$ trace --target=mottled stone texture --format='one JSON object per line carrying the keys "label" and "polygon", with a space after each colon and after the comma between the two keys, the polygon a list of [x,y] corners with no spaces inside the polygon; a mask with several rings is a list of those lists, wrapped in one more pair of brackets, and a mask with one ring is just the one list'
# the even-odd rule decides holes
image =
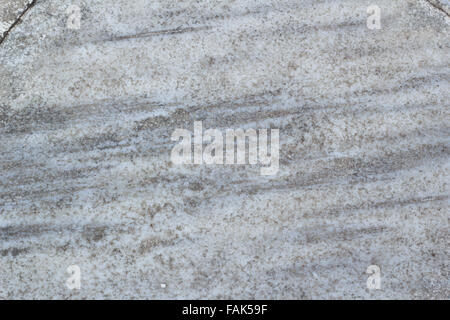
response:
{"label": "mottled stone texture", "polygon": [[[114,0],[38,0],[0,45],[0,299],[34,298],[123,298],[168,299],[174,298],[353,299],[449,299],[449,96],[449,19],[446,13],[424,0],[355,0],[204,0]],[[203,120],[203,128],[280,128],[280,169],[276,176],[261,176],[256,165],[175,165],[170,161],[171,133],[177,128],[192,129],[195,120]],[[9,30],[27,1],[2,1],[2,30]],[[366,289],[366,269],[370,264],[381,267],[381,290]],[[70,291],[65,285],[69,264],[81,267],[81,290]],[[381,30],[368,30],[366,8],[373,3],[381,8]],[[82,14],[80,30],[67,29],[67,7],[78,4]]]}
{"label": "mottled stone texture", "polygon": [[0,42],[2,41],[8,31],[15,26],[20,18],[27,10],[34,1],[32,0],[3,0],[0,4]]}
{"label": "mottled stone texture", "polygon": [[450,15],[450,1],[448,0],[427,0],[429,3],[439,10],[443,11],[444,12],[448,15]]}

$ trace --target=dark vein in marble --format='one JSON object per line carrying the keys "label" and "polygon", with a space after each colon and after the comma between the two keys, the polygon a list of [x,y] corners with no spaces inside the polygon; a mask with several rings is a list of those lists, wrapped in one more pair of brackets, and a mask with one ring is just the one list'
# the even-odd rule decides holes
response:
{"label": "dark vein in marble", "polygon": [[4,32],[3,37],[0,37],[0,45],[3,43],[10,33],[18,24],[22,22],[22,17],[33,7],[34,7],[37,2],[37,0],[33,0],[30,4],[28,4],[24,10],[17,18],[11,26]]}

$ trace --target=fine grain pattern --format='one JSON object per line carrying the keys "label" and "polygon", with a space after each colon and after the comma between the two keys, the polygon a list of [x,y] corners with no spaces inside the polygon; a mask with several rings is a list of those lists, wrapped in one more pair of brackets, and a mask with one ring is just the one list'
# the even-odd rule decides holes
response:
{"label": "fine grain pattern", "polygon": [[[1,20],[9,33],[0,46],[0,298],[65,299],[107,298],[176,299],[186,298],[283,299],[345,298],[378,299],[449,299],[449,167],[450,109],[449,18],[439,1],[405,0],[227,0],[155,0],[38,0],[31,9]],[[275,176],[261,176],[258,165],[174,165],[170,158],[172,132],[179,127],[193,131],[194,121],[203,121],[203,128],[280,129],[280,169]],[[368,290],[366,268],[372,264],[381,267],[381,290]],[[367,29],[367,6],[375,4],[381,8],[381,30]],[[65,284],[70,264],[81,268],[81,290],[69,290]],[[68,29],[66,9],[72,4],[81,7],[81,29]]]}
{"label": "fine grain pattern", "polygon": [[0,45],[4,40],[12,29],[19,23],[21,22],[21,18],[25,15],[27,11],[33,7],[37,0],[5,0],[0,3]]}

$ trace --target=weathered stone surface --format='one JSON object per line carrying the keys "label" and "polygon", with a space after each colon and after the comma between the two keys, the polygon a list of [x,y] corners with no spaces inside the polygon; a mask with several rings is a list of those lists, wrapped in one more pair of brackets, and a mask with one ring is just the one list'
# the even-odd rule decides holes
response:
{"label": "weathered stone surface", "polygon": [[27,10],[31,6],[33,2],[32,0],[9,0],[0,2],[0,42],[2,41],[6,33],[17,24],[20,18]]}
{"label": "weathered stone surface", "polygon": [[426,0],[436,8],[443,11],[449,15],[450,13],[450,1],[448,0]]}
{"label": "weathered stone surface", "polygon": [[[366,1],[266,0],[214,1],[38,0],[0,45],[0,298],[17,298],[282,298],[299,299],[322,298],[430,298],[449,298],[449,79],[449,17],[426,1],[390,0]],[[195,120],[203,120],[203,128],[280,128],[280,171],[274,176],[260,176],[259,166],[175,165],[170,161],[171,134],[177,127],[192,130]],[[69,290],[65,285],[68,265],[81,266],[81,290]],[[381,290],[368,290],[366,269],[370,264],[381,267]],[[374,4],[381,8],[381,30],[367,29],[367,6]],[[68,29],[66,10],[71,4],[81,7],[81,29]],[[0,21],[11,23],[24,2],[8,1]]]}

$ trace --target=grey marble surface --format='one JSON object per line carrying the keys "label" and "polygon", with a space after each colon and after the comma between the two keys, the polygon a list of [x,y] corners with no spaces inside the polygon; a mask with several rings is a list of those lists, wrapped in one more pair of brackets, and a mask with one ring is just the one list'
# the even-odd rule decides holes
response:
{"label": "grey marble surface", "polygon": [[[115,1],[37,0],[32,7],[27,0],[1,0],[0,87],[0,299],[65,299],[108,298],[143,299],[218,298],[255,299],[449,299],[449,93],[450,85],[448,1],[407,0],[343,1],[284,0],[172,1],[119,0]],[[202,121],[204,128],[280,128],[280,166],[277,175],[261,176],[257,165],[173,165],[170,157],[172,132],[179,127],[193,130],[194,121]],[[381,289],[368,290],[366,268],[372,264],[381,268]],[[380,6],[381,30],[371,30],[366,26],[368,5]],[[81,289],[70,290],[66,285],[69,265],[81,267]],[[76,4],[81,10],[80,29],[68,29],[66,8]]]}

